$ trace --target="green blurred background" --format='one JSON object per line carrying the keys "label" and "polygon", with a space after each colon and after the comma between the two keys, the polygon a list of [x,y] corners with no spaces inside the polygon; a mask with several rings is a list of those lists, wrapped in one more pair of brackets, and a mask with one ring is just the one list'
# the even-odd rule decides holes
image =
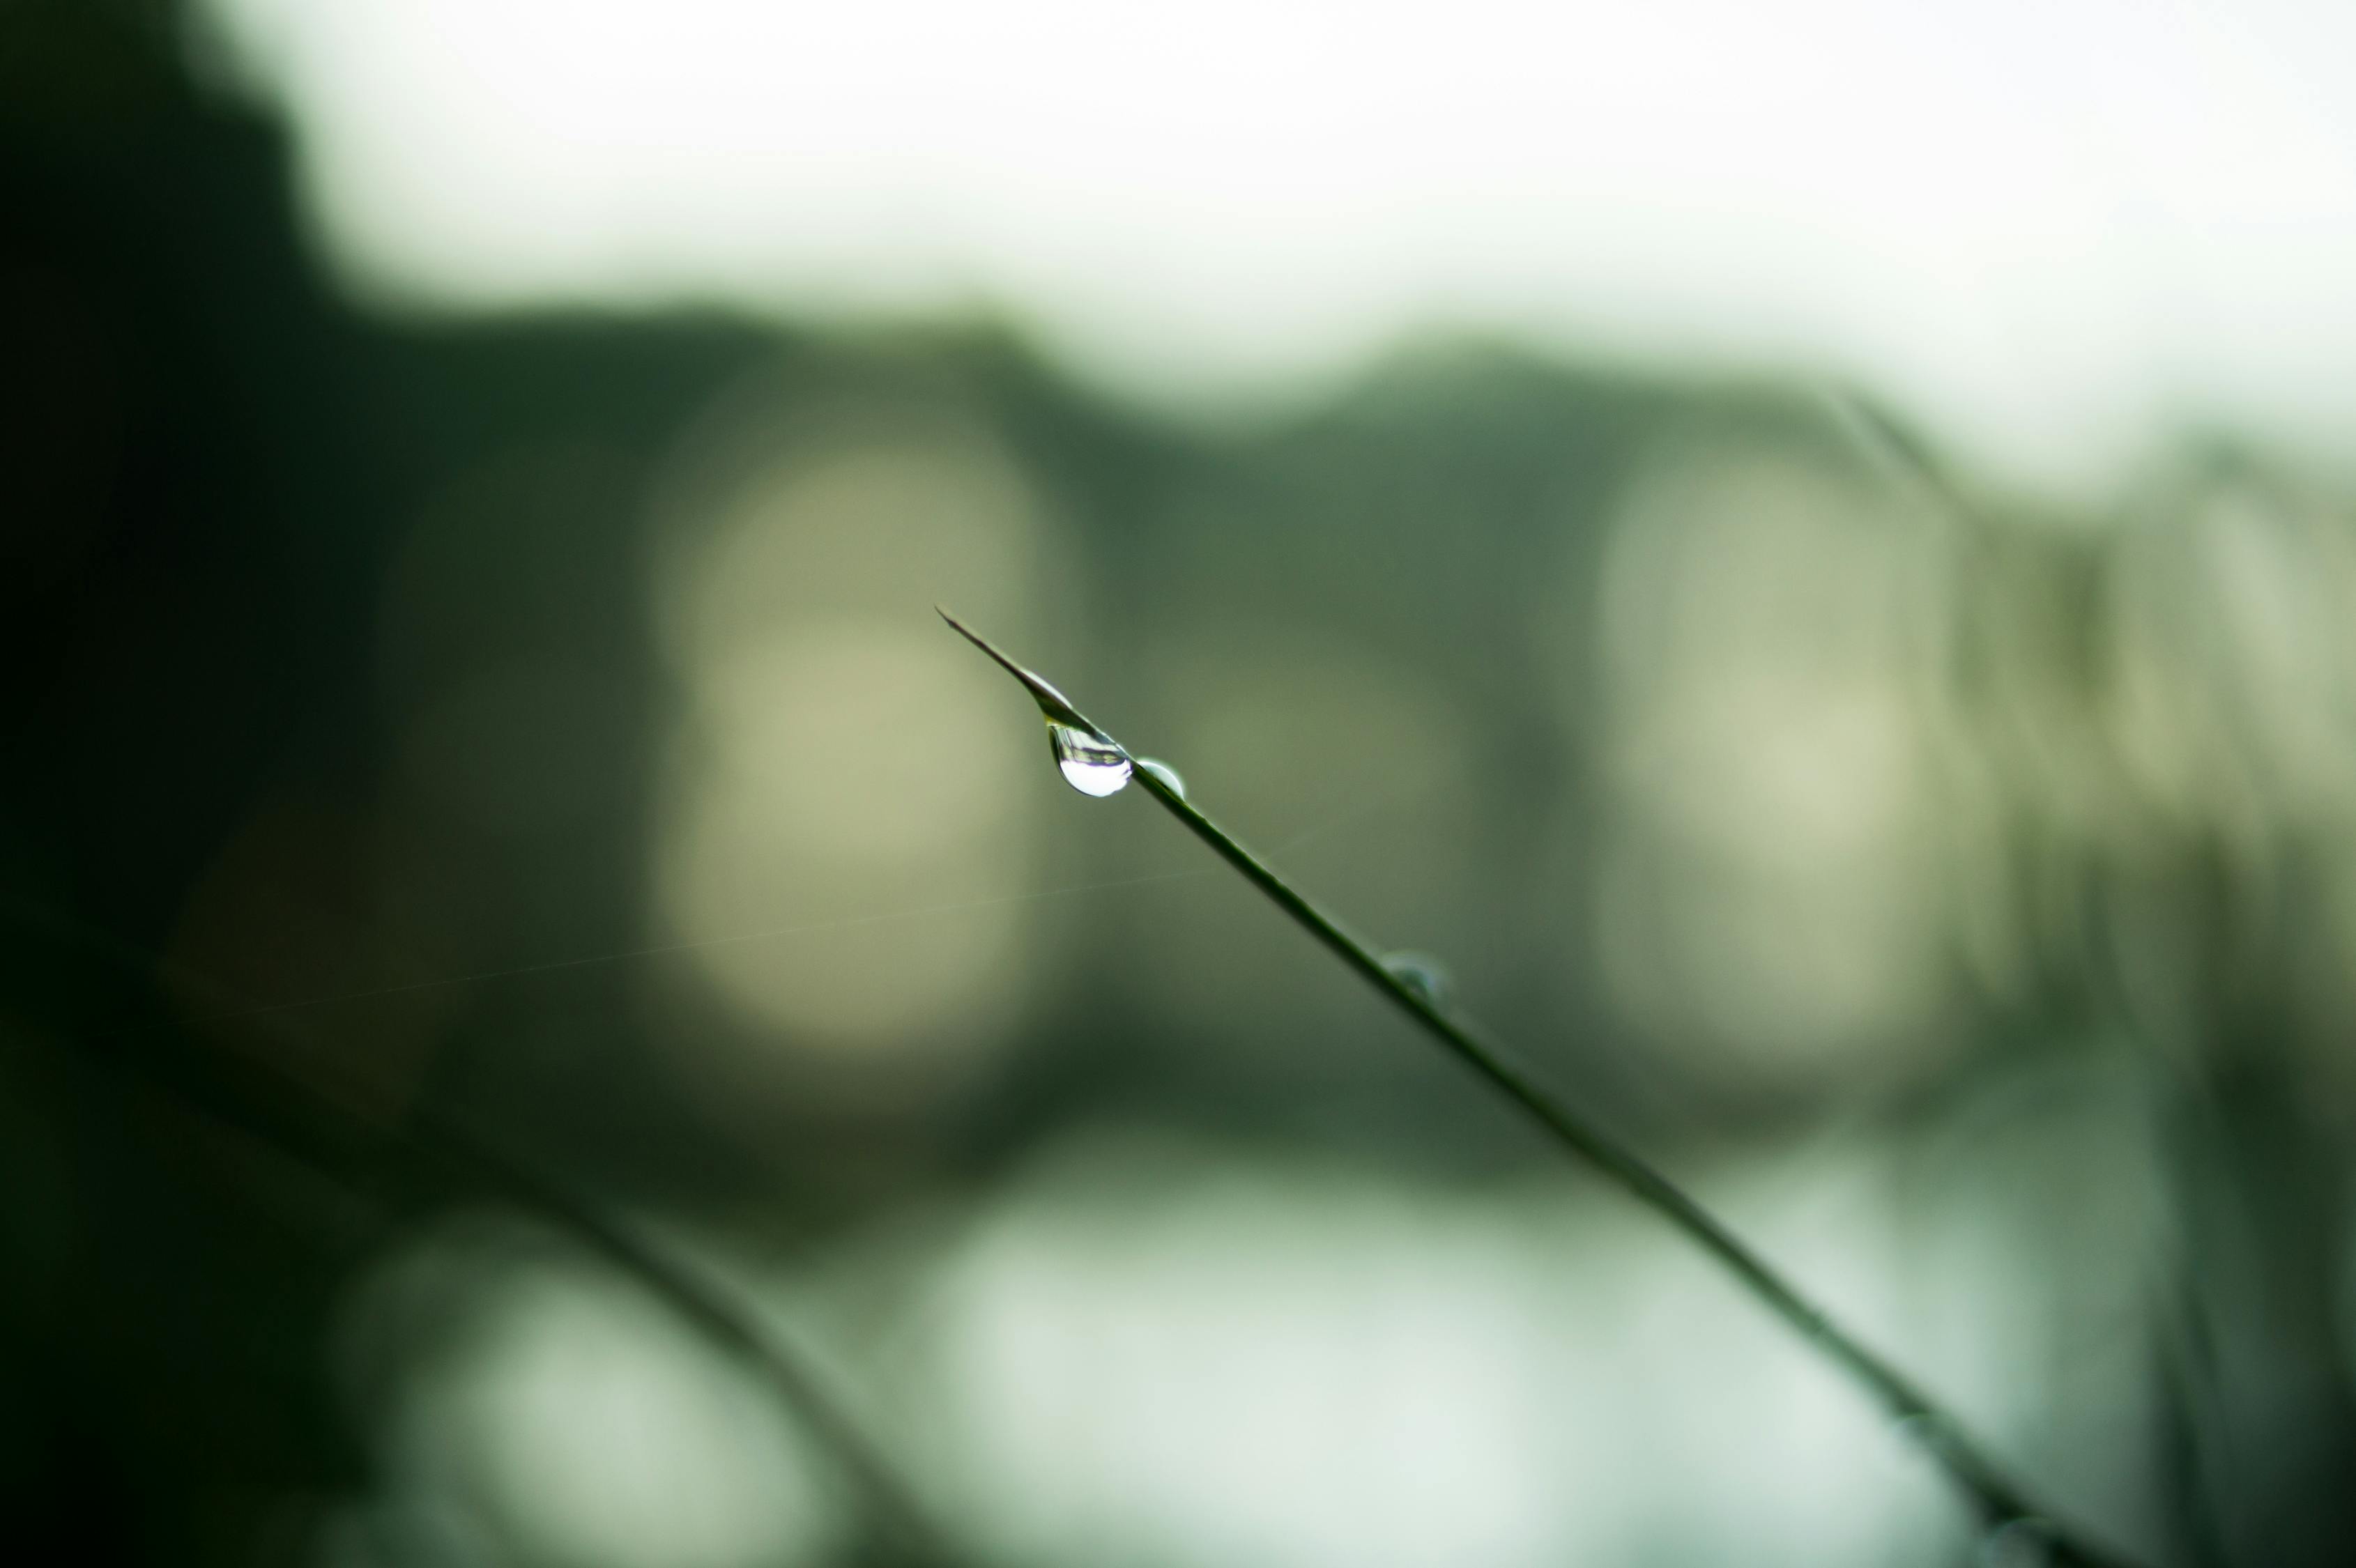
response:
{"label": "green blurred background", "polygon": [[662,300],[414,308],[327,265],[278,112],[230,87],[177,8],[92,0],[0,9],[0,1499],[24,1562],[738,1568],[898,1560],[905,1551],[800,1416],[592,1247],[424,1136],[454,1125],[680,1258],[806,1357],[970,1562],[1191,1565],[2005,1563],[1907,1441],[1658,1224],[1550,1151],[1134,792],[1097,803],[1061,787],[1023,697],[933,618],[945,603],[1186,777],[1194,798],[1364,930],[1447,958],[1462,1001],[1961,1410],[2047,1499],[2158,1563],[2341,1563],[2356,1553],[2356,1269],[2348,1136],[2356,1083],[2356,507],[2329,467],[2191,421],[2096,489],[2003,483],[1836,379],[1434,332],[1289,402],[1173,413],[1073,370],[1001,312],[894,324]]}

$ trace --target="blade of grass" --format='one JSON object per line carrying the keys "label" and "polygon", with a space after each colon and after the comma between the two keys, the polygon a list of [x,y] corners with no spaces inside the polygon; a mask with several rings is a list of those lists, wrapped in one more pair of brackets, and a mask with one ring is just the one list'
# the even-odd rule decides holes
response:
{"label": "blade of grass", "polygon": [[[1198,838],[1455,1057],[1500,1092],[1565,1150],[1586,1162],[1667,1221],[1731,1274],[1751,1294],[1866,1392],[1935,1459],[1992,1530],[2012,1521],[2035,1520],[2043,1528],[2055,1561],[2092,1568],[2126,1568],[2126,1561],[2076,1530],[2055,1524],[1952,1415],[1912,1379],[1833,1318],[1756,1251],[1656,1168],[1540,1083],[1494,1040],[1391,972],[1378,949],[1325,912],[1152,771],[1133,766],[1132,777]],[[1077,725],[1133,760],[1133,754],[1070,704],[1055,688],[941,609],[942,619],[1023,683],[1052,723]]]}

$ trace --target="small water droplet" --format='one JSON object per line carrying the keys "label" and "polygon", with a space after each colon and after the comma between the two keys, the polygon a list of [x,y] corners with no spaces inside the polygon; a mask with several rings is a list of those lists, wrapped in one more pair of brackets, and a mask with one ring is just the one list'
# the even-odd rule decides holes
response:
{"label": "small water droplet", "polygon": [[2033,1517],[2020,1517],[2008,1520],[1987,1533],[1979,1543],[1978,1561],[1981,1568],[2045,1568],[2054,1561],[2052,1528],[2045,1521]]}
{"label": "small water droplet", "polygon": [[1429,954],[1403,950],[1387,954],[1383,960],[1385,969],[1434,1008],[1445,1008],[1452,1001],[1453,978],[1444,963]]}
{"label": "small water droplet", "polygon": [[1183,800],[1185,796],[1186,789],[1183,778],[1174,768],[1158,759],[1140,757],[1134,760],[1137,769],[1151,774],[1160,781],[1174,795]]}
{"label": "small water droplet", "polygon": [[1101,735],[1051,720],[1049,726],[1052,750],[1058,767],[1067,784],[1084,795],[1103,798],[1119,791],[1130,782],[1132,762],[1121,749]]}

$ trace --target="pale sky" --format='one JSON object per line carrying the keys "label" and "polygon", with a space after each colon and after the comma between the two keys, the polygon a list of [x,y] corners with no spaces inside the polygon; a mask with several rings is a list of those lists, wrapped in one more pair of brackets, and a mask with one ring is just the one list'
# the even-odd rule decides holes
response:
{"label": "pale sky", "polygon": [[241,70],[292,115],[306,208],[340,273],[367,298],[408,309],[470,313],[559,301],[637,308],[696,300],[801,322],[1006,314],[1078,374],[1129,397],[1175,408],[1258,406],[1312,397],[1401,339],[1455,329],[1671,369],[1731,367],[1861,380],[2007,482],[2097,495],[2187,420],[2208,421],[2329,464],[2356,433],[2356,5],[2048,0],[1887,5],[1845,0],[1310,5],[1231,0],[1144,7],[1089,0],[868,0],[851,5],[720,0],[211,0]]}

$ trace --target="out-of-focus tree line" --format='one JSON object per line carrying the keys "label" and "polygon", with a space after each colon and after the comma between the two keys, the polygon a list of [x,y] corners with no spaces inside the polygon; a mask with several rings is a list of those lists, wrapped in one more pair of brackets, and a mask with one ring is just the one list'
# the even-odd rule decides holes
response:
{"label": "out-of-focus tree line", "polygon": [[[1517,357],[1507,345],[1405,351],[1329,406],[1219,432],[1110,406],[980,328],[803,334],[735,319],[584,315],[449,323],[375,318],[343,304],[305,250],[282,131],[192,86],[167,6],[21,3],[0,14],[0,1480],[27,1561],[760,1563],[855,1558],[858,1520],[776,1524],[761,1475],[638,1505],[733,1392],[626,1348],[669,1331],[604,1300],[405,1142],[432,1107],[518,1158],[681,1238],[809,1331],[943,1499],[950,1531],[1010,1561],[1365,1561],[1366,1476],[1425,1475],[1551,1413],[1598,1420],[1643,1455],[1644,1504],[1498,1481],[1470,1460],[1427,1513],[1382,1531],[1381,1561],[1723,1560],[1706,1520],[1766,1508],[1785,1531],[1750,1560],[1952,1560],[1969,1546],[1908,1518],[1882,1525],[1854,1503],[1885,1485],[1794,1424],[1782,1385],[1697,1384],[1618,1213],[1136,803],[1061,792],[1021,699],[932,619],[937,599],[1044,670],[1132,742],[1169,757],[1198,797],[1358,924],[1448,957],[1468,1005],[1784,1253],[2019,1456],[2021,1468],[2161,1563],[2345,1562],[2356,1541],[2356,507],[2264,453],[2189,435],[2099,516],[1988,493],[1870,401],[1817,387],[1647,379]],[[1762,1448],[1840,1472],[1817,1512],[1716,1491]],[[1473,1346],[1553,1345],[1538,1414]],[[1643,1254],[1682,1303],[1717,1287]]]}

